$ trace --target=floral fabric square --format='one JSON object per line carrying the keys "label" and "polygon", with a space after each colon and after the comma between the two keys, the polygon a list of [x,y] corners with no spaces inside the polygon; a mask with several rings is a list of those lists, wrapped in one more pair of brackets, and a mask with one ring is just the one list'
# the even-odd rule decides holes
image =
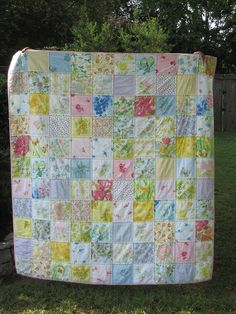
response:
{"label": "floral fabric square", "polygon": [[73,117],[74,116],[87,116],[92,115],[92,101],[91,96],[83,96],[75,94],[72,94],[71,97],[71,104],[72,108],[71,108]]}
{"label": "floral fabric square", "polygon": [[16,270],[18,274],[41,279],[91,284],[118,285],[148,285],[194,283],[208,280],[212,278],[214,243],[214,123],[213,82],[217,59],[208,55],[203,59],[200,54],[174,53],[143,53],[44,51],[27,49],[24,53],[20,51],[13,57],[8,76],[10,149],[11,161],[13,217]]}

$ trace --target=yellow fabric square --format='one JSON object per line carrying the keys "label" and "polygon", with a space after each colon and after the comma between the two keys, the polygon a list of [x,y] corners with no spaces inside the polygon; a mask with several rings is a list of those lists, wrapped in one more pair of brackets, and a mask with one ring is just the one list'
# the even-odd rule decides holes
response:
{"label": "yellow fabric square", "polygon": [[71,268],[71,276],[72,280],[82,282],[90,282],[91,280],[91,266],[87,265],[72,265]]}
{"label": "yellow fabric square", "polygon": [[27,53],[28,53],[28,65],[29,71],[33,71],[48,72],[49,70],[49,53],[46,51],[32,51],[31,53],[30,49]]}
{"label": "yellow fabric square", "polygon": [[15,218],[14,221],[14,232],[16,237],[23,238],[31,238],[32,236],[32,221],[31,219],[23,218]]}
{"label": "yellow fabric square", "polygon": [[196,137],[192,136],[184,136],[180,137],[177,137],[176,140],[176,156],[179,157],[196,157]]}
{"label": "yellow fabric square", "polygon": [[92,117],[73,117],[72,120],[72,136],[75,137],[87,137],[92,136]]}
{"label": "yellow fabric square", "polygon": [[176,170],[176,164],[175,159],[171,158],[157,158],[156,161],[156,177],[159,178],[175,178]]}
{"label": "yellow fabric square", "polygon": [[100,222],[111,222],[112,220],[112,202],[108,201],[93,201],[92,206],[92,215],[93,221]]}
{"label": "yellow fabric square", "polygon": [[189,75],[182,74],[184,75],[177,75],[177,95],[194,95],[196,94],[197,82],[197,75],[193,74],[194,75],[187,74]]}
{"label": "yellow fabric square", "polygon": [[61,262],[69,262],[70,260],[70,243],[55,242],[51,242],[50,245],[50,253],[52,261]]}
{"label": "yellow fabric square", "polygon": [[154,201],[134,201],[133,206],[133,220],[136,221],[153,221],[154,219]]}
{"label": "yellow fabric square", "polygon": [[84,222],[72,221],[71,224],[71,241],[79,243],[78,242],[88,243],[91,242],[91,232],[92,224],[88,222]]}
{"label": "yellow fabric square", "polygon": [[43,94],[37,93],[39,94],[30,94],[29,103],[30,114],[40,114],[45,115],[49,114],[49,95],[47,94]]}

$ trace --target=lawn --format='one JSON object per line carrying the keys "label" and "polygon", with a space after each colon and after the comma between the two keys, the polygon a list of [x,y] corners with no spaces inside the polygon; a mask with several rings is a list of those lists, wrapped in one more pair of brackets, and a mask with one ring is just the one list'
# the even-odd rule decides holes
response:
{"label": "lawn", "polygon": [[236,267],[235,263],[236,255],[236,229],[235,225],[236,219],[236,133],[216,133],[215,142],[216,168],[216,184],[215,188],[216,204],[215,249],[214,277],[212,281],[196,284],[165,286],[133,286],[127,287],[105,286],[93,286],[29,279],[17,275],[0,282],[0,314],[17,313],[43,313],[134,313],[138,314],[153,313],[203,314],[208,313],[236,313]]}

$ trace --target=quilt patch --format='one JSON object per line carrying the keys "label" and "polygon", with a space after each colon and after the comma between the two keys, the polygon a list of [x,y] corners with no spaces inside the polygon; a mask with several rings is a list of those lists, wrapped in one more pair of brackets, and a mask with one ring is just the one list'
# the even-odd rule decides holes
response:
{"label": "quilt patch", "polygon": [[36,278],[80,283],[114,285],[147,285],[192,283],[210,280],[212,276],[214,239],[214,156],[213,81],[217,58],[209,56],[201,57],[195,54],[163,53],[100,53],[45,51],[27,49],[24,53],[19,51],[13,57],[8,73],[9,115],[11,154],[12,195],[16,270],[18,274]]}

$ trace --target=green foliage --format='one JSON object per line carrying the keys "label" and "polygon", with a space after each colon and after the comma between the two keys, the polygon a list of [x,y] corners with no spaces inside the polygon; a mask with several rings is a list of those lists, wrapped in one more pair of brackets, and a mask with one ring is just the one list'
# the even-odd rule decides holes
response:
{"label": "green foliage", "polygon": [[73,43],[65,46],[66,49],[85,51],[117,51],[136,52],[134,51],[143,52],[158,52],[169,51],[170,47],[167,43],[167,33],[159,26],[157,18],[151,17],[145,21],[142,21],[140,17],[137,8],[134,12],[134,19],[129,21],[123,20],[123,23],[119,24],[115,19],[104,22],[100,24],[89,19],[86,7],[84,6],[81,11],[81,16],[79,21],[72,29],[72,33],[74,37]]}

